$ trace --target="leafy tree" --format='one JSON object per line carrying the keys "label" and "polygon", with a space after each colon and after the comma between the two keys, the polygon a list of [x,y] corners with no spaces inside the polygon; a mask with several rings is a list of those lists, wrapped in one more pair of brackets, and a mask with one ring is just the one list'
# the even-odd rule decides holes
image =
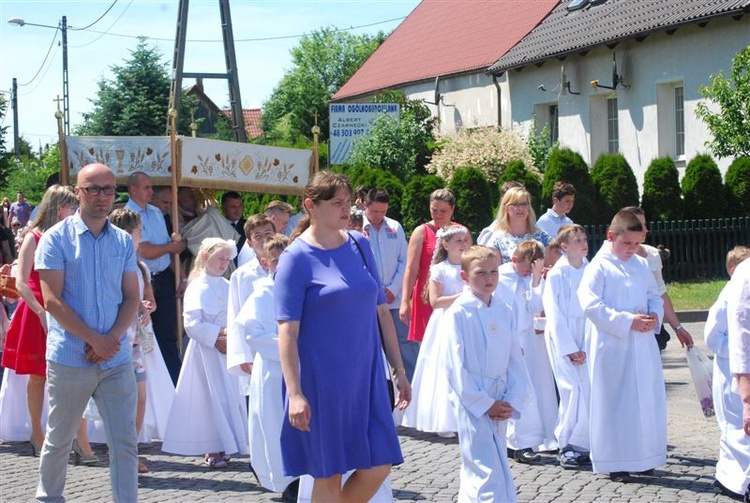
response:
{"label": "leafy tree", "polygon": [[366,35],[356,35],[330,27],[325,27],[301,38],[299,45],[291,50],[292,68],[288,70],[263,107],[264,111],[262,123],[264,132],[272,143],[274,140],[295,141],[298,136],[312,138],[311,129],[315,123],[316,112],[323,139],[328,139],[328,105],[331,97],[356,71],[385,39],[385,34],[381,32],[374,36]]}
{"label": "leafy tree", "polygon": [[[498,179],[497,186],[498,195],[503,184],[509,181],[514,181],[522,184],[530,194],[532,198],[532,206],[539,216],[544,209],[542,198],[542,184],[540,176],[538,172],[527,169],[522,160],[515,160],[508,163],[505,169]],[[499,200],[493,200],[493,207],[499,206]]]}
{"label": "leafy tree", "polygon": [[620,153],[614,154],[604,153],[598,158],[591,171],[591,176],[597,198],[599,213],[603,222],[608,222],[621,208],[629,206],[637,206],[639,201],[638,186],[637,181],[630,166],[624,156]]}
{"label": "leafy tree", "polygon": [[676,220],[682,217],[682,206],[681,191],[678,176],[678,171],[672,159],[668,157],[654,159],[651,163],[644,174],[644,181],[641,205],[649,220]]}
{"label": "leafy tree", "polygon": [[737,157],[729,167],[725,176],[725,183],[729,197],[729,213],[735,216],[750,216],[750,157]]}
{"label": "leafy tree", "polygon": [[490,223],[493,217],[490,205],[476,203],[490,200],[490,187],[482,172],[475,168],[463,168],[455,171],[448,187],[456,197],[456,213],[453,218],[465,226],[476,236],[478,232]]}
{"label": "leafy tree", "polygon": [[376,96],[373,101],[377,103],[398,103],[401,107],[400,117],[398,121],[387,115],[379,117],[368,134],[354,144],[350,163],[357,165],[361,165],[388,170],[406,182],[413,174],[425,174],[425,166],[429,161],[435,146],[433,131],[435,121],[423,100],[410,100],[403,93],[395,91],[386,91]]}
{"label": "leafy tree", "polygon": [[574,207],[569,215],[571,219],[580,224],[590,224],[599,223],[601,219],[597,212],[595,192],[587,164],[579,154],[568,148],[561,148],[553,151],[550,155],[547,168],[545,172],[542,190],[542,197],[545,202],[551,204],[552,190],[554,185],[558,180],[573,184],[576,190],[576,198]]}
{"label": "leafy tree", "polygon": [[719,107],[719,111],[713,111],[705,102],[699,102],[696,107],[696,115],[705,122],[714,139],[706,143],[716,157],[722,158],[733,156],[750,156],[750,88],[750,44],[733,58],[729,77],[725,77],[723,72],[711,77],[711,83],[707,86],[701,86],[699,90],[703,97],[714,102]]}
{"label": "leafy tree", "polygon": [[57,144],[46,146],[40,160],[33,157],[23,157],[18,160],[13,159],[7,180],[7,185],[0,196],[7,197],[13,201],[18,190],[23,190],[26,197],[32,205],[36,205],[40,203],[46,189],[47,179],[51,175],[60,171],[60,152]]}
{"label": "leafy tree", "polygon": [[725,216],[725,193],[720,171],[716,163],[709,154],[699,154],[688,163],[682,182],[682,191],[684,199],[684,219],[702,219],[721,218]]}
{"label": "leafy tree", "polygon": [[[93,111],[83,114],[84,122],[75,132],[82,135],[143,136],[159,136],[165,134],[170,90],[170,78],[166,67],[167,63],[162,61],[162,56],[155,46],[148,47],[144,38],[140,38],[135,50],[131,51],[131,57],[123,66],[114,65],[110,67],[114,75],[114,79],[110,80],[101,79],[98,83],[97,97],[89,101],[93,104]],[[189,126],[191,119],[190,110],[198,104],[194,96],[187,95],[183,92],[179,114],[178,131],[183,134],[190,134]]]}
{"label": "leafy tree", "polygon": [[440,177],[433,175],[419,175],[412,178],[407,184],[404,189],[402,199],[402,225],[408,235],[419,225],[432,219],[429,210],[429,196],[434,191],[445,187],[445,183]]}

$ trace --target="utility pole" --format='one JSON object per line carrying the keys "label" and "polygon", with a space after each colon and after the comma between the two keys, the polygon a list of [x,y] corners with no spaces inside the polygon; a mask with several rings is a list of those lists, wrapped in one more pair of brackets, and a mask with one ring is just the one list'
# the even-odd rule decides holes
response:
{"label": "utility pole", "polygon": [[[177,26],[175,41],[175,48],[172,63],[172,81],[170,91],[169,108],[179,113],[182,83],[183,78],[227,79],[228,83],[232,126],[233,126],[235,141],[244,143],[247,141],[242,110],[231,17],[229,4],[229,0],[219,0],[226,67],[226,73],[183,73],[186,39],[189,0],[180,0],[179,4]],[[170,133],[170,118],[167,122],[167,133]]]}
{"label": "utility pole", "polygon": [[20,141],[18,121],[18,101],[17,97],[18,93],[17,88],[17,80],[15,77],[12,79],[11,102],[13,113],[14,143],[14,150],[15,158],[19,160],[20,152]]}
{"label": "utility pole", "polygon": [[65,135],[70,135],[70,121],[69,98],[68,64],[67,24],[67,20],[66,16],[62,16],[61,24],[63,59],[63,101],[64,123],[64,129]]}

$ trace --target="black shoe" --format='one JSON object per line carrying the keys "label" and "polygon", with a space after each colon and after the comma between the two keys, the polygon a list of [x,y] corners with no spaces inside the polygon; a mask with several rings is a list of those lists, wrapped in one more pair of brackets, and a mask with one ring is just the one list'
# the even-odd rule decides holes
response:
{"label": "black shoe", "polygon": [[560,466],[566,469],[576,469],[581,467],[580,458],[579,454],[572,450],[568,450],[563,452],[558,455],[558,459]]}
{"label": "black shoe", "polygon": [[592,462],[591,461],[590,455],[587,453],[581,453],[578,457],[578,463],[582,466],[591,466]]}
{"label": "black shoe", "polygon": [[[734,500],[739,501],[748,501],[748,492],[743,498],[743,495],[732,491],[725,487],[722,483],[717,480],[715,480],[713,484],[719,491],[721,494],[726,496]],[[750,488],[747,490],[750,491]]]}
{"label": "black shoe", "polygon": [[517,462],[526,464],[530,464],[535,462],[541,459],[541,456],[530,448],[516,450],[514,454],[514,458]]}
{"label": "black shoe", "polygon": [[626,483],[630,481],[630,477],[628,472],[614,472],[610,473],[610,480],[614,482]]}
{"label": "black shoe", "polygon": [[299,479],[296,479],[288,485],[282,494],[282,498],[285,503],[296,503],[298,497],[299,483]]}
{"label": "black shoe", "polygon": [[646,476],[650,477],[655,475],[655,469],[651,469],[639,472],[636,472],[636,475],[645,476]]}

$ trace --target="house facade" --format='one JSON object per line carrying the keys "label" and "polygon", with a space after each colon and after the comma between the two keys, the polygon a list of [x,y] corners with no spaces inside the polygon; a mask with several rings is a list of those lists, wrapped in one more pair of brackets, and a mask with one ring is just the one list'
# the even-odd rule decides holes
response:
{"label": "house facade", "polygon": [[443,0],[423,0],[337,93],[333,96],[332,102],[369,102],[380,91],[390,89],[401,91],[410,99],[423,99],[439,119],[440,134],[452,134],[462,129],[498,125],[502,120],[509,126],[511,117],[503,118],[499,112],[509,106],[507,82],[486,73],[486,69],[541,21],[560,0],[534,0],[447,2]]}
{"label": "house facade", "polygon": [[[706,142],[712,138],[705,125],[695,114],[696,105],[702,98],[698,88],[709,83],[710,77],[722,71],[728,76],[732,58],[750,43],[750,1],[735,0],[699,2],[691,0],[608,0],[578,11],[569,11],[570,1],[563,1],[526,37],[498,60],[489,70],[491,74],[502,77],[509,86],[509,104],[507,113],[513,126],[528,130],[534,121],[538,129],[548,124],[551,138],[577,151],[591,164],[604,152],[620,152],[626,157],[640,183],[649,164],[655,157],[673,157],[682,174],[687,162],[697,154],[707,152]],[[731,162],[730,158],[716,160],[723,173]]]}

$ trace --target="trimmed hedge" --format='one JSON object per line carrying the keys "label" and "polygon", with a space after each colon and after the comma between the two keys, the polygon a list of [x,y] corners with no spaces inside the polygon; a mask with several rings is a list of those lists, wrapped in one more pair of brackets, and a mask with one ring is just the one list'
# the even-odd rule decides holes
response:
{"label": "trimmed hedge", "polygon": [[476,236],[478,232],[492,221],[492,206],[485,203],[491,200],[490,186],[481,171],[475,168],[462,168],[455,171],[448,187],[456,197],[456,211],[453,218],[465,226]]}
{"label": "trimmed hedge", "polygon": [[402,196],[402,224],[407,234],[410,234],[418,225],[431,220],[429,209],[429,197],[432,192],[438,189],[445,187],[445,182],[439,177],[435,175],[422,175],[413,177],[405,187]]}
{"label": "trimmed hedge", "polygon": [[729,214],[732,216],[750,216],[750,157],[737,157],[729,167],[726,173],[725,178],[727,192],[729,196]]}
{"label": "trimmed hedge", "polygon": [[557,181],[564,181],[573,185],[576,189],[576,195],[574,208],[568,216],[575,222],[581,224],[593,224],[601,221],[597,213],[595,192],[588,167],[581,155],[568,148],[561,148],[553,151],[550,155],[547,168],[544,175],[542,190],[542,197],[545,203],[551,205],[552,188]]}
{"label": "trimmed hedge", "polygon": [[669,157],[656,158],[651,162],[644,175],[643,195],[641,201],[641,206],[649,220],[678,220],[682,218],[682,202],[678,171],[673,160]]}
{"label": "trimmed hedge", "polygon": [[386,189],[390,197],[390,201],[387,216],[401,222],[403,216],[402,211],[402,197],[404,186],[398,177],[389,171],[376,168],[372,168],[354,167],[349,169],[348,176],[353,187],[364,186],[369,189],[376,188]]}
{"label": "trimmed hedge", "polygon": [[605,153],[599,156],[591,171],[591,176],[597,198],[597,205],[599,213],[600,223],[610,222],[613,216],[622,208],[629,206],[637,206],[639,202],[638,185],[632,169],[622,153],[611,154]]}
{"label": "trimmed hedge", "polygon": [[[515,181],[522,184],[530,194],[532,199],[532,206],[537,215],[541,215],[546,209],[544,206],[542,198],[542,181],[539,174],[536,172],[528,170],[522,160],[515,160],[508,163],[505,169],[499,177],[496,190],[499,195],[503,183],[510,181]],[[493,209],[498,207],[500,201],[494,198],[492,205]]]}
{"label": "trimmed hedge", "polygon": [[721,218],[726,216],[726,195],[719,168],[711,156],[707,154],[701,154],[692,159],[687,166],[682,182],[682,191],[684,199],[684,219],[702,219]]}

